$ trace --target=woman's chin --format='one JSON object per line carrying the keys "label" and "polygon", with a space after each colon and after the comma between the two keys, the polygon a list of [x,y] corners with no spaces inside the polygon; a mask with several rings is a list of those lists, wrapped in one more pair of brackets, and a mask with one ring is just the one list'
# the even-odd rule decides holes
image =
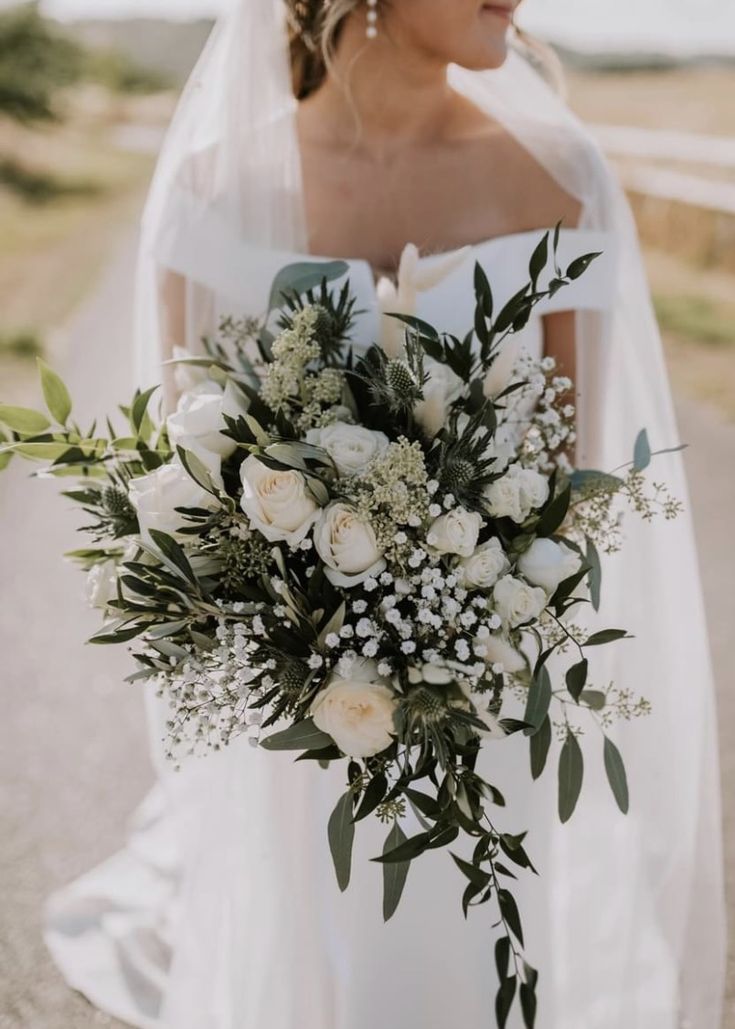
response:
{"label": "woman's chin", "polygon": [[491,70],[499,68],[504,65],[508,57],[509,49],[508,39],[496,39],[480,47],[476,48],[474,53],[465,55],[464,59],[454,62],[468,70],[475,71]]}

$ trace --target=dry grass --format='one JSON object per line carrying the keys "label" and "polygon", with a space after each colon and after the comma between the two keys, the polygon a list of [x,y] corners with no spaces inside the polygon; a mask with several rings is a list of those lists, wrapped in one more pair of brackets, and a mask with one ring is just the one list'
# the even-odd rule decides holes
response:
{"label": "dry grass", "polygon": [[32,203],[6,188],[0,191],[0,238],[4,242],[0,254],[0,338],[11,342],[27,332],[43,340],[55,328],[64,323],[78,303],[87,295],[106,259],[122,225],[131,221],[153,164],[150,156],[124,152],[115,146],[111,135],[120,113],[105,102],[103,94],[80,94],[68,120],[61,124],[33,130],[6,123],[0,124],[0,150],[19,164],[41,174],[48,174],[63,187],[65,183],[89,186],[45,202]]}

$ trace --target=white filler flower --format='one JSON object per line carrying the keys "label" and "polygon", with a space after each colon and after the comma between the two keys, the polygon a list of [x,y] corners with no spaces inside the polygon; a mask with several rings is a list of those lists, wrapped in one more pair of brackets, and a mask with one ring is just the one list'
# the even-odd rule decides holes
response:
{"label": "white filler flower", "polygon": [[579,555],[568,547],[559,544],[549,539],[539,538],[534,541],[531,546],[519,559],[517,563],[518,570],[529,582],[546,590],[549,595],[554,593],[562,581],[572,576],[579,570],[581,562]]}
{"label": "white filler flower", "polygon": [[499,539],[493,538],[474,551],[470,557],[463,558],[459,561],[456,572],[460,584],[468,588],[488,589],[492,588],[501,576],[505,575],[510,569],[510,564]]}
{"label": "white filler flower", "polygon": [[258,530],[271,542],[285,541],[294,547],[303,540],[318,517],[320,509],[315,499],[308,490],[306,480],[300,472],[293,470],[272,470],[251,454],[241,465],[241,478],[243,489],[241,507],[249,519],[251,528]]}
{"label": "white filler flower", "polygon": [[547,595],[544,589],[531,586],[520,579],[507,575],[500,579],[494,589],[494,599],[497,612],[506,624],[513,627],[526,623],[537,618],[547,605]]}
{"label": "white filler flower", "polygon": [[549,494],[548,480],[541,474],[530,469],[525,469],[516,464],[511,466],[505,475],[491,484],[485,491],[488,512],[495,517],[508,517],[519,524],[526,520],[533,510],[540,508],[547,501]]}
{"label": "white filler flower", "polygon": [[320,517],[314,533],[314,542],[318,553],[326,566],[325,575],[335,585],[349,588],[359,584],[383,570],[386,566],[372,526],[360,517],[357,511],[346,503],[336,502],[325,508]]}
{"label": "white filler flower", "polygon": [[338,472],[342,476],[358,475],[366,471],[371,462],[389,446],[388,437],[383,433],[343,422],[336,422],[328,426],[309,430],[306,437],[306,441],[325,450],[333,460]]}
{"label": "white filler flower", "polygon": [[426,542],[434,551],[440,554],[453,554],[463,557],[469,557],[474,553],[482,526],[482,518],[477,512],[469,512],[460,506],[435,519],[427,533]]}
{"label": "white filler flower", "polygon": [[158,530],[177,537],[179,530],[187,524],[184,516],[178,512],[176,508],[202,508],[216,511],[219,507],[218,500],[197,484],[188,473],[178,459],[174,458],[171,462],[163,465],[154,471],[132,480],[129,485],[129,498],[137,513],[142,539],[151,543],[150,530]]}
{"label": "white filler flower", "polygon": [[376,755],[390,746],[394,732],[393,717],[397,701],[391,690],[381,682],[377,667],[372,661],[355,662],[348,678],[334,677],[313,702],[311,712],[316,726],[331,737],[343,753],[352,758],[364,758]]}

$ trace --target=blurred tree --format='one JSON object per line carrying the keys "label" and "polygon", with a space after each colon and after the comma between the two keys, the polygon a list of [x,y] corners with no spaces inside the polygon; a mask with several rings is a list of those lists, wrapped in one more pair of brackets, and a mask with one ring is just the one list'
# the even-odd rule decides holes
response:
{"label": "blurred tree", "polygon": [[84,72],[84,55],[82,49],[55,29],[39,12],[37,0],[0,11],[0,114],[20,121],[51,120],[56,117],[54,98],[58,90],[78,80]]}

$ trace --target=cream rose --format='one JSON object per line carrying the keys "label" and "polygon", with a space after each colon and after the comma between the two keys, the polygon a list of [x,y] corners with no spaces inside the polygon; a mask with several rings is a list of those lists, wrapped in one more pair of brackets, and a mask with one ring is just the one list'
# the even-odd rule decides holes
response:
{"label": "cream rose", "polygon": [[328,426],[309,430],[306,437],[306,441],[325,450],[333,460],[338,472],[342,476],[358,475],[364,472],[373,460],[389,446],[389,439],[384,433],[363,427],[342,422],[336,422]]}
{"label": "cream rose", "polygon": [[549,488],[547,478],[530,469],[525,469],[516,464],[511,466],[503,477],[490,484],[485,491],[485,496],[488,512],[495,517],[508,517],[520,524],[528,518],[532,511],[542,506],[548,498]]}
{"label": "cream rose", "polygon": [[492,588],[501,576],[507,573],[510,569],[510,564],[500,542],[497,538],[493,538],[475,550],[472,556],[461,559],[457,566],[456,573],[462,585],[469,588],[488,589]]}
{"label": "cream rose", "polygon": [[510,675],[524,670],[527,666],[526,661],[522,654],[502,635],[489,635],[475,640],[475,654],[483,660],[490,666],[498,664],[502,666],[504,671]]}
{"label": "cream rose", "polygon": [[351,758],[364,758],[376,755],[390,746],[394,732],[393,716],[397,703],[393,692],[381,682],[375,664],[367,661],[356,665],[349,678],[334,677],[316,698],[311,707],[311,712],[316,726],[331,737],[342,752]]}
{"label": "cream rose", "polygon": [[359,517],[355,509],[344,503],[337,502],[332,504],[322,512],[314,533],[314,540],[317,551],[326,566],[325,574],[334,585],[349,587],[359,584],[369,576],[385,569],[385,563],[372,526]]}
{"label": "cream rose", "polygon": [[158,530],[177,537],[180,529],[187,524],[185,516],[177,512],[176,508],[201,508],[214,511],[220,507],[218,501],[194,481],[178,459],[174,457],[172,461],[145,475],[131,480],[129,487],[129,498],[137,513],[142,539],[151,543],[150,530]]}
{"label": "cream rose", "polygon": [[300,472],[293,470],[272,470],[252,454],[241,465],[241,480],[243,488],[240,506],[249,519],[251,526],[272,542],[286,542],[293,546],[299,543],[304,539],[319,516],[320,508],[308,490],[306,480]]}
{"label": "cream rose", "polygon": [[531,546],[519,559],[517,563],[518,570],[529,582],[546,590],[551,596],[562,582],[580,570],[581,561],[579,555],[572,550],[549,539],[539,538],[534,541]]}
{"label": "cream rose", "polygon": [[414,415],[417,421],[429,438],[434,438],[446,422],[450,405],[461,396],[464,390],[464,383],[448,365],[426,358],[425,363],[425,370],[428,375],[428,380],[423,388],[424,399],[418,402],[414,409]]}
{"label": "cream rose", "polygon": [[427,534],[426,540],[428,545],[439,554],[453,554],[465,557],[470,557],[476,548],[480,531],[482,527],[482,518],[477,512],[468,512],[460,506],[435,519]]}
{"label": "cream rose", "polygon": [[225,415],[235,418],[246,410],[247,405],[244,398],[240,399],[235,387],[229,383],[224,391],[212,380],[206,380],[183,395],[179,401],[176,412],[167,418],[168,435],[173,448],[178,446],[195,454],[218,479],[222,460],[232,454],[236,448],[236,443],[221,433],[226,429]]}
{"label": "cream rose", "polygon": [[498,581],[494,589],[494,600],[497,613],[508,626],[515,627],[537,618],[546,606],[547,602],[547,593],[539,587],[532,587],[522,580],[507,574]]}

